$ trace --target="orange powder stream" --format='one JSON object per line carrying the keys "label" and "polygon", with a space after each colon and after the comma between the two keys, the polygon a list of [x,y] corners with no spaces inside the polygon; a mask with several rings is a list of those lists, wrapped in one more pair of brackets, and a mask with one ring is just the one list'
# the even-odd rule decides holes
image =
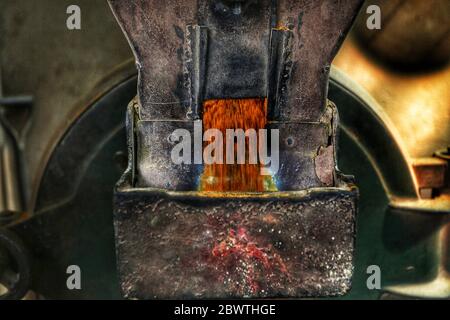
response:
{"label": "orange powder stream", "polygon": [[[226,153],[226,129],[254,129],[258,132],[259,129],[264,129],[267,122],[267,99],[224,99],[222,100],[209,100],[204,102],[203,109],[203,130],[213,129],[217,129],[222,132],[224,139],[224,148],[223,152],[224,158]],[[265,191],[265,182],[268,177],[260,175],[261,164],[249,164],[248,138],[246,138],[246,164],[236,164],[236,151],[235,154],[235,164],[219,164],[205,165],[203,174],[201,180],[201,191],[231,191],[254,192]],[[235,152],[237,149],[237,144],[235,140]]]}

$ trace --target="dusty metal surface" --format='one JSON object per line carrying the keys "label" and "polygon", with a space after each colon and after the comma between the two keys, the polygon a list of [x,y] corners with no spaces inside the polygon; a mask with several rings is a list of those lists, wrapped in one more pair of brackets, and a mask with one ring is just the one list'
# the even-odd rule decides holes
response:
{"label": "dusty metal surface", "polygon": [[152,299],[157,298],[202,298],[327,296],[342,295],[350,289],[353,266],[355,196],[355,190],[318,189],[307,192],[275,193],[262,195],[240,194],[228,194],[221,197],[211,197],[197,193],[167,193],[163,191],[143,189],[134,192],[120,186],[115,198],[115,215],[116,241],[119,259],[118,267],[124,296],[128,298]]}

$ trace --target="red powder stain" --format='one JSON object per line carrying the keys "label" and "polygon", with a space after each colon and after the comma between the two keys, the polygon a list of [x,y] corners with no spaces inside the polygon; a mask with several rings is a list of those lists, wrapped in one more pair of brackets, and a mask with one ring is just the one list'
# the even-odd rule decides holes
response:
{"label": "red powder stain", "polygon": [[[276,253],[272,253],[272,248],[263,248],[258,246],[255,242],[250,239],[246,229],[238,226],[237,230],[230,229],[227,237],[222,241],[213,247],[212,252],[213,257],[218,260],[218,264],[223,266],[223,271],[229,271],[226,273],[231,274],[230,281],[236,281],[236,274],[241,274],[241,279],[244,281],[238,285],[238,291],[242,293],[248,293],[255,294],[261,291],[261,279],[265,279],[269,283],[277,274],[288,275],[288,271],[281,257]],[[234,282],[233,286],[237,285]],[[223,278],[226,279],[225,275]]]}

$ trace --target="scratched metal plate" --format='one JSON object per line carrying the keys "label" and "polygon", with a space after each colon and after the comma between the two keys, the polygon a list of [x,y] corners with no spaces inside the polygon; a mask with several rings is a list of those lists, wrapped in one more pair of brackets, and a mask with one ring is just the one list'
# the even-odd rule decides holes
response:
{"label": "scratched metal plate", "polygon": [[274,297],[336,296],[344,294],[350,289],[353,264],[355,205],[355,190],[330,188],[306,192],[274,193],[257,196],[212,198],[193,192],[168,193],[156,190],[126,191],[115,193],[115,226],[119,273],[123,295],[127,298],[149,299],[164,298],[222,298],[245,297],[253,298]]}

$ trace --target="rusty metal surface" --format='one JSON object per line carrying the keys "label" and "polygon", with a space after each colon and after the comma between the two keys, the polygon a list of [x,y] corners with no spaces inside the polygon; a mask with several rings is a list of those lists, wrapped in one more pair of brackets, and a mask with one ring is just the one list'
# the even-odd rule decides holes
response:
{"label": "rusty metal surface", "polygon": [[[194,126],[183,122],[201,118],[201,106],[204,99],[216,98],[251,97],[264,97],[268,94],[270,128],[292,128],[284,131],[284,140],[303,141],[290,146],[283,142],[280,154],[282,168],[275,176],[279,190],[295,190],[334,184],[335,166],[335,130],[337,115],[326,106],[327,87],[330,63],[353,21],[361,4],[360,0],[334,1],[277,1],[275,5],[265,1],[240,4],[238,12],[227,2],[216,0],[169,1],[163,6],[156,0],[125,1],[111,0],[110,5],[134,52],[139,74],[137,115],[136,119],[137,143],[133,156],[136,160],[138,187],[146,186],[176,190],[184,190],[190,185],[195,189],[190,175],[183,171],[186,167],[171,165],[170,143],[156,143],[155,139],[167,140],[169,132],[164,129],[164,135],[149,136],[156,124],[143,121],[164,121],[164,126],[175,129],[180,122],[189,127]],[[322,134],[320,127],[327,128],[328,134]],[[165,182],[170,176],[172,183]],[[300,130],[292,130],[296,125]]]}
{"label": "rusty metal surface", "polygon": [[170,193],[159,190],[143,189],[132,191],[121,185],[115,196],[115,224],[119,274],[123,293],[126,298],[152,299],[157,298],[204,298],[332,296],[345,294],[350,288],[353,265],[355,197],[355,189],[318,189],[304,192],[277,193],[262,195],[227,194],[221,197],[211,197],[194,192]]}
{"label": "rusty metal surface", "polygon": [[[326,103],[327,85],[331,62],[362,4],[362,0],[328,1],[276,1],[277,5],[271,5],[269,1],[250,2],[238,13],[231,12],[230,3],[221,0],[179,1],[137,0],[131,1],[111,0],[110,4],[134,51],[140,76],[138,94],[141,105],[140,115],[142,119],[185,119],[190,116],[198,103],[191,87],[197,76],[205,81],[198,84],[201,98],[264,97],[270,86],[280,86],[281,96],[277,101],[278,105],[270,108],[280,108],[278,120],[303,121],[318,121],[324,111]],[[285,68],[284,83],[267,83],[269,67],[269,42],[272,29],[278,29],[290,35],[282,73]],[[197,25],[197,34],[189,27]],[[199,36],[204,39],[193,45]],[[196,66],[188,69],[191,62]],[[201,26],[203,33],[198,30]]]}
{"label": "rusty metal surface", "polygon": [[292,69],[287,89],[286,102],[282,109],[281,118],[287,120],[300,120],[317,121],[325,110],[329,75],[331,63],[349,30],[363,2],[359,0],[323,0],[319,1],[313,0],[286,0],[279,2],[278,24],[285,27],[292,28],[293,37],[292,44]]}
{"label": "rusty metal surface", "polygon": [[180,105],[185,100],[180,83],[182,79],[182,52],[184,44],[183,35],[188,24],[192,24],[195,20],[196,6],[194,1],[175,0],[171,1],[148,0],[116,1],[109,1],[117,19],[126,34],[136,58],[139,75],[138,94],[139,100],[143,107],[141,116],[145,119],[148,111],[148,118],[161,119],[185,119],[187,110]]}

